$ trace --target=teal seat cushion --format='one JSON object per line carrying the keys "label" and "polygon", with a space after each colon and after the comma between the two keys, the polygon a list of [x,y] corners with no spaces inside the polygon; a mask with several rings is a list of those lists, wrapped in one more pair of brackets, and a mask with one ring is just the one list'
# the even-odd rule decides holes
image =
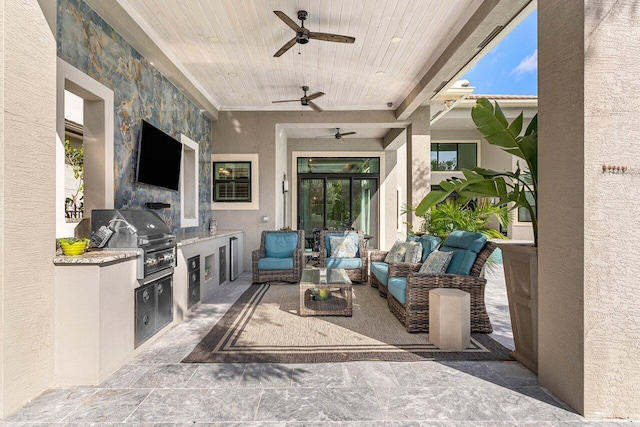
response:
{"label": "teal seat cushion", "polygon": [[388,280],[388,292],[392,294],[402,305],[406,304],[406,277],[393,277]]}
{"label": "teal seat cushion", "polygon": [[293,252],[296,248],[298,244],[298,234],[294,232],[289,233],[267,233],[265,237],[265,254],[267,258],[290,258],[293,256]]}
{"label": "teal seat cushion", "polygon": [[447,238],[440,249],[443,252],[453,252],[452,258],[446,271],[447,274],[469,275],[478,255],[486,243],[487,239],[485,236],[479,233],[462,231],[453,231]]}
{"label": "teal seat cushion", "polygon": [[326,261],[326,267],[329,268],[355,269],[359,269],[362,268],[362,258],[341,258],[329,257]]}
{"label": "teal seat cushion", "polygon": [[421,243],[422,247],[422,256],[420,262],[424,263],[429,254],[435,250],[441,242],[441,239],[435,236],[426,234],[421,236],[413,235],[408,235],[406,241],[413,241]]}
{"label": "teal seat cushion", "polygon": [[373,274],[379,282],[386,286],[388,281],[388,273],[389,267],[387,263],[382,262],[378,261],[373,261],[370,265],[371,274]]}
{"label": "teal seat cushion", "polygon": [[331,255],[332,251],[330,240],[330,236],[346,236],[353,239],[356,249],[356,253],[355,257],[360,257],[359,250],[359,244],[358,246],[359,240],[357,232],[347,232],[343,233],[342,232],[338,233],[325,233],[325,245],[327,257]]}
{"label": "teal seat cushion", "polygon": [[258,260],[258,270],[289,270],[293,269],[293,258],[273,258],[268,257],[266,258],[262,258]]}

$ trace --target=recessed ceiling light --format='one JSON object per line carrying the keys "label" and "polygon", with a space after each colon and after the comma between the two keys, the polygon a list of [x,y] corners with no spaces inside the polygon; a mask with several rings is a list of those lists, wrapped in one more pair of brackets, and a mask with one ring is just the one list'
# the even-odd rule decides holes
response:
{"label": "recessed ceiling light", "polygon": [[219,42],[219,38],[216,36],[210,36],[206,39],[209,41],[213,43],[215,43]]}
{"label": "recessed ceiling light", "polygon": [[154,63],[150,61],[149,64],[153,66],[154,64]]}
{"label": "recessed ceiling light", "polygon": [[383,71],[378,71],[374,74],[377,76],[381,76],[385,74],[385,72]]}
{"label": "recessed ceiling light", "polygon": [[237,77],[237,73],[233,72],[231,72],[227,74],[229,75],[227,76],[232,77]]}
{"label": "recessed ceiling light", "polygon": [[243,99],[247,99],[250,98],[246,95],[242,95],[241,98]]}
{"label": "recessed ceiling light", "polygon": [[399,36],[396,36],[392,37],[390,41],[393,43],[399,43],[402,39],[403,38]]}
{"label": "recessed ceiling light", "polygon": [[370,95],[365,95],[365,98],[372,98],[372,96]]}

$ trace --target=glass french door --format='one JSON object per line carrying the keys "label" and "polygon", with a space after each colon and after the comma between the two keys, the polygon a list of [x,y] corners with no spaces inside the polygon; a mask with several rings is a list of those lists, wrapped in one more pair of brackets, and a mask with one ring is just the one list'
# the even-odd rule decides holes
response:
{"label": "glass french door", "polygon": [[377,247],[378,214],[379,210],[378,185],[378,179],[360,175],[352,176],[317,176],[315,173],[313,177],[299,175],[298,214],[298,229],[304,229],[306,236],[311,236],[314,228],[327,228],[331,230],[341,230],[348,229],[363,230],[364,234],[370,236],[369,247]]}

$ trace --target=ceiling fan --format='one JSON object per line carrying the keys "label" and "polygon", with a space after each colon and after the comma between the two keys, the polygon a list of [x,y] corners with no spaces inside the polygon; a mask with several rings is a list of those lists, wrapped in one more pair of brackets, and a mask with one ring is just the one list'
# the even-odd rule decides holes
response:
{"label": "ceiling fan", "polygon": [[344,137],[342,136],[347,136],[356,134],[358,132],[348,132],[342,133],[340,132],[340,128],[336,128],[336,133],[332,135],[324,136],[319,136],[316,138],[334,138],[338,140],[342,139]]}
{"label": "ceiling fan", "polygon": [[311,101],[325,95],[323,92],[317,92],[307,96],[307,91],[309,90],[309,86],[301,86],[304,93],[303,97],[298,99],[286,100],[272,101],[272,103],[296,102],[300,102],[302,106],[308,106],[318,112],[324,111],[317,105]]}
{"label": "ceiling fan", "polygon": [[297,43],[302,44],[307,44],[311,38],[312,39],[334,42],[345,43],[354,43],[356,38],[347,36],[309,31],[308,29],[304,27],[304,20],[306,20],[308,15],[307,11],[301,10],[298,13],[298,18],[301,22],[300,26],[294,21],[281,11],[274,11],[275,14],[287,25],[296,32],[296,36],[289,41],[273,55],[278,58]]}

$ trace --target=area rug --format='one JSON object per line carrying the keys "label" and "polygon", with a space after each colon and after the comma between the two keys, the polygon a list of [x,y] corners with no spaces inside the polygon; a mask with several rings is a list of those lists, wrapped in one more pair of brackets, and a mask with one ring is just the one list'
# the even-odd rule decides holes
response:
{"label": "area rug", "polygon": [[189,363],[313,363],[372,360],[389,361],[449,360],[512,360],[507,349],[485,334],[472,334],[470,347],[462,352],[443,351],[431,344],[426,333],[408,333],[387,307],[386,299],[379,297],[377,290],[367,285],[353,285],[353,317],[320,316],[316,317],[302,317],[298,315],[299,295],[297,285],[284,285],[254,284],[236,301],[225,315],[182,362]]}

